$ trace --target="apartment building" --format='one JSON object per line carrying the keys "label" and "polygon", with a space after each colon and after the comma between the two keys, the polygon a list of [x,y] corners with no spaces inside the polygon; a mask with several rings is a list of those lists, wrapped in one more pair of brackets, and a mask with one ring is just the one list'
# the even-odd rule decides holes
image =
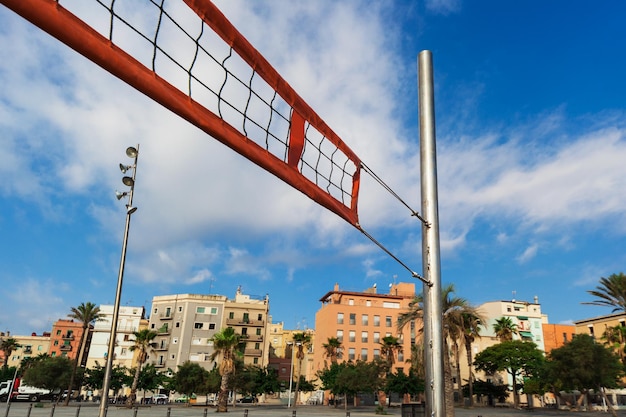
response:
{"label": "apartment building", "polygon": [[271,317],[269,314],[269,296],[258,297],[254,297],[250,295],[243,294],[240,287],[236,290],[235,299],[228,299],[225,303],[222,327],[232,327],[238,333],[245,337],[246,343],[244,354],[244,364],[248,364],[257,365],[261,367],[266,367],[269,362],[269,356],[270,346],[269,333]]}
{"label": "apartment building", "polygon": [[178,366],[187,361],[195,362],[208,370],[212,369],[214,362],[209,359],[213,351],[211,337],[221,329],[227,297],[218,295],[178,294],[176,295],[153,296],[151,313],[149,319],[149,328],[157,332],[155,354],[150,356],[151,362],[158,368],[164,370],[171,369],[176,371]]}
{"label": "apartment building", "polygon": [[[131,368],[135,366],[134,352],[130,350],[134,343],[134,338],[133,333],[138,331],[147,326],[147,321],[145,321],[145,307],[119,306],[118,319],[116,334],[116,341],[114,352],[113,364]],[[92,369],[98,364],[105,367],[111,332],[114,309],[114,305],[100,305],[99,307],[102,317],[94,323],[93,327],[90,347],[87,353],[86,367]]]}
{"label": "apartment building", "polygon": [[407,374],[411,365],[404,361],[410,357],[411,347],[422,325],[421,322],[405,326],[402,331],[398,331],[397,322],[400,314],[408,312],[410,303],[415,296],[415,285],[411,283],[398,283],[390,286],[388,294],[378,294],[376,285],[361,292],[341,290],[338,283],[320,299],[322,306],[316,313],[315,340],[313,346],[313,357],[312,370],[313,374],[329,365],[323,346],[332,337],[338,338],[342,344],[341,353],[338,358],[339,362],[351,360],[371,361],[381,355],[381,339],[387,336],[397,336],[403,347],[398,351],[394,366],[396,369],[402,368]]}
{"label": "apartment building", "polygon": [[[53,323],[48,354],[53,357],[58,356],[64,356],[70,359],[76,359],[79,349],[83,332],[83,323],[69,319],[60,319]],[[84,341],[85,350],[89,349],[90,341],[91,343],[89,331]],[[85,365],[86,357],[81,358],[81,365]]]}
{"label": "apartment building", "polygon": [[[19,347],[11,353],[8,362],[8,367],[19,367],[22,360],[32,357],[35,357],[41,354],[47,354],[50,346],[50,332],[45,332],[41,335],[37,335],[35,332],[28,336],[14,335],[7,334],[5,337],[4,333],[0,335],[0,341],[3,338],[11,338],[15,339]],[[0,360],[0,363],[4,363],[4,360]]]}
{"label": "apartment building", "polygon": [[608,328],[619,326],[626,326],[626,313],[621,312],[608,315],[600,316],[577,321],[574,322],[575,330],[575,334],[587,334],[598,340],[603,338]]}

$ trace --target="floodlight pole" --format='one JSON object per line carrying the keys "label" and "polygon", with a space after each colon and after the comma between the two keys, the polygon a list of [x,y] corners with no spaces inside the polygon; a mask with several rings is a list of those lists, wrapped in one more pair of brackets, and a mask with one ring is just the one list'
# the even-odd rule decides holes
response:
{"label": "floodlight pole", "polygon": [[425,220],[422,226],[422,251],[424,308],[424,333],[426,395],[425,416],[442,417],[446,415],[445,404],[444,356],[442,296],[441,281],[437,181],[435,127],[434,90],[432,52],[425,50],[418,54],[418,87],[420,144],[421,200],[422,215]]}
{"label": "floodlight pole", "polygon": [[124,271],[131,216],[136,210],[132,205],[136,173],[139,145],[135,148],[129,147],[126,152],[129,157],[134,158],[133,164],[130,168],[132,169],[132,177],[123,177],[124,184],[130,187],[130,190],[123,195],[128,196],[128,202],[126,206],[126,218],[122,249],[117,284],[111,327],[110,337],[108,345],[107,358],[103,383],[103,391],[101,397],[98,417],[106,417],[108,409],[109,396],[112,374],[112,367],[116,342],[116,337],[121,297]]}

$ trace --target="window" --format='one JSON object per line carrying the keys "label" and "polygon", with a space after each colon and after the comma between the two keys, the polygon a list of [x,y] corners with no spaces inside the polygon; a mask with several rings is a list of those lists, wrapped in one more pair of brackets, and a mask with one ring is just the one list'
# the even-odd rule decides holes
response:
{"label": "window", "polygon": [[368,342],[368,332],[364,331],[363,331],[361,335],[361,342],[366,343]]}
{"label": "window", "polygon": [[259,362],[258,363],[258,358],[256,357],[254,358],[253,359],[253,364],[258,364]]}
{"label": "window", "polygon": [[257,319],[258,321],[262,321],[263,320],[263,316],[262,314],[258,314]]}
{"label": "window", "polygon": [[373,355],[374,359],[376,359],[380,358],[380,349],[374,349],[373,351]]}
{"label": "window", "polygon": [[400,307],[400,303],[398,302],[383,302],[383,308],[388,308],[399,309]]}
{"label": "window", "polygon": [[353,306],[354,304],[354,299],[349,299],[348,301],[348,305]]}
{"label": "window", "polygon": [[343,324],[344,322],[344,314],[342,313],[338,313],[337,316],[337,324]]}
{"label": "window", "polygon": [[218,308],[216,307],[211,307],[210,312],[211,315],[215,315],[218,314]]}
{"label": "window", "polygon": [[124,337],[124,341],[129,341],[130,339],[130,338],[128,334],[125,334]]}
{"label": "window", "polygon": [[154,313],[156,314],[158,312],[158,308],[154,308]]}
{"label": "window", "polygon": [[367,326],[368,324],[368,315],[364,314],[362,316],[362,325]]}
{"label": "window", "polygon": [[171,308],[169,307],[166,308],[165,317],[170,317],[171,313]]}
{"label": "window", "polygon": [[398,351],[398,362],[404,362],[404,354],[402,350]]}
{"label": "window", "polygon": [[380,341],[380,333],[378,332],[374,332],[373,339],[374,343],[379,343]]}
{"label": "window", "polygon": [[390,316],[386,316],[386,327],[392,327],[392,317]]}
{"label": "window", "polygon": [[205,307],[197,307],[196,309],[196,313],[200,314],[204,314],[205,312]]}
{"label": "window", "polygon": [[242,328],[241,334],[243,335],[247,335],[247,328],[243,327],[245,328]]}
{"label": "window", "polygon": [[343,330],[337,330],[337,332],[336,336],[339,342],[343,342]]}
{"label": "window", "polygon": [[180,322],[176,322],[175,325],[176,328],[179,328],[180,326]]}
{"label": "window", "polygon": [[57,340],[54,341],[54,346],[58,346],[59,345],[59,341]]}
{"label": "window", "polygon": [[193,338],[192,341],[192,345],[200,345],[201,343],[201,338]]}
{"label": "window", "polygon": [[211,330],[215,329],[216,325],[215,323],[209,323],[209,329]]}
{"label": "window", "polygon": [[42,345],[38,345],[37,350],[40,351],[44,348],[43,347]]}
{"label": "window", "polygon": [[563,342],[566,343],[567,343],[567,333],[564,332],[563,335]]}
{"label": "window", "polygon": [[55,357],[57,353],[56,351],[53,351],[51,354],[52,357]]}
{"label": "window", "polygon": [[379,327],[380,325],[380,316],[376,315],[374,315],[374,325],[375,327]]}
{"label": "window", "polygon": [[174,360],[175,358],[175,354],[171,354],[171,359]]}
{"label": "window", "polygon": [[255,345],[254,349],[259,350],[260,348],[260,343],[255,343],[254,347]]}
{"label": "window", "polygon": [[234,312],[229,312],[229,319],[234,319]]}
{"label": "window", "polygon": [[178,338],[173,338],[172,342],[173,344],[177,344],[178,342]]}
{"label": "window", "polygon": [[368,353],[368,352],[367,348],[362,348],[361,351],[361,360],[366,361],[367,361]]}
{"label": "window", "polygon": [[178,309],[179,312],[182,312],[183,311],[183,307],[181,306],[179,306]]}
{"label": "window", "polygon": [[367,307],[371,307],[372,303],[371,305],[371,300],[366,300],[366,305]]}
{"label": "window", "polygon": [[249,313],[243,313],[243,322],[245,323],[249,323]]}
{"label": "window", "polygon": [[151,325],[151,329],[154,329],[155,327],[155,323],[152,323]]}
{"label": "window", "polygon": [[356,315],[355,313],[351,313],[349,316],[349,324],[351,325],[355,325],[356,323]]}
{"label": "window", "polygon": [[354,360],[355,358],[355,348],[349,348],[348,351],[348,359],[350,360]]}
{"label": "window", "polygon": [[256,334],[257,336],[261,336],[262,334],[262,330],[261,328],[257,328],[256,330]]}
{"label": "window", "polygon": [[197,323],[194,323],[194,328],[197,329],[202,329],[203,327],[203,323],[199,322],[195,322]]}
{"label": "window", "polygon": [[349,342],[355,342],[356,336],[356,332],[354,331],[349,331]]}
{"label": "window", "polygon": [[57,330],[56,334],[57,336],[61,335],[62,331],[61,330]]}

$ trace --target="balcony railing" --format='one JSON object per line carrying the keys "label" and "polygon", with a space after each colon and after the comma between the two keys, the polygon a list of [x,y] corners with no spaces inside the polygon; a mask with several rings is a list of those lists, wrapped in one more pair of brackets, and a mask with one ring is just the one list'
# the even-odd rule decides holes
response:
{"label": "balcony railing", "polygon": [[244,354],[246,356],[262,357],[262,350],[260,349],[245,349]]}
{"label": "balcony railing", "polygon": [[165,362],[153,362],[154,367],[157,368],[161,368],[165,367]]}
{"label": "balcony railing", "polygon": [[246,335],[242,335],[242,337],[245,337],[245,341],[248,342],[262,342],[263,340],[263,336],[261,335],[252,335],[248,334]]}
{"label": "balcony railing", "polygon": [[157,351],[164,351],[168,350],[168,343],[164,343],[157,345],[158,346],[154,349]]}
{"label": "balcony railing", "polygon": [[61,351],[70,351],[72,350],[72,346],[70,345],[61,345],[60,348]]}
{"label": "balcony railing", "polygon": [[240,326],[259,327],[263,327],[266,321],[262,320],[257,320],[238,318],[227,318],[226,320],[226,324],[229,325]]}
{"label": "balcony railing", "polygon": [[61,337],[65,340],[69,340],[73,341],[75,337],[74,336],[73,334],[66,334]]}
{"label": "balcony railing", "polygon": [[157,329],[157,334],[160,335],[165,335],[170,334],[171,331],[168,326],[162,326],[161,328]]}
{"label": "balcony railing", "polygon": [[159,318],[162,320],[169,320],[173,318],[173,314],[171,313],[160,313]]}

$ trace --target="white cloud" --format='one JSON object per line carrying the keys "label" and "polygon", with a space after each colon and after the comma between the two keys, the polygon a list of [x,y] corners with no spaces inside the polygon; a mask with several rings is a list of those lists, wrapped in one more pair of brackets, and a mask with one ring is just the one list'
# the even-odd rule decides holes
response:
{"label": "white cloud", "polygon": [[535,257],[537,253],[539,246],[536,244],[532,244],[524,250],[524,252],[518,256],[516,260],[521,264],[523,264],[529,261]]}

